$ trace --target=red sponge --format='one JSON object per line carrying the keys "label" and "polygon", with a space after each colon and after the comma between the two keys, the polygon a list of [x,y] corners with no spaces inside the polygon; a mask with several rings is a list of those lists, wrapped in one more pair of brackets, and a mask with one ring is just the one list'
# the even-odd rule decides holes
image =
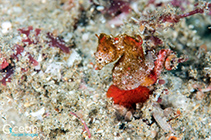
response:
{"label": "red sponge", "polygon": [[149,97],[150,91],[147,87],[141,86],[138,87],[134,89],[130,90],[122,90],[117,87],[118,86],[112,85],[111,85],[108,90],[107,93],[107,97],[112,97],[115,105],[116,104],[122,105],[126,107],[133,107],[136,103],[145,102]]}

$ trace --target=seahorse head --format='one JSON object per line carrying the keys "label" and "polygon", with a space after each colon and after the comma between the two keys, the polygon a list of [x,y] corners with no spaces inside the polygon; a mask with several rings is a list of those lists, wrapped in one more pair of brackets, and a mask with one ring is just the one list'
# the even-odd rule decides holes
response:
{"label": "seahorse head", "polygon": [[94,54],[95,56],[96,64],[95,69],[100,70],[106,65],[114,61],[118,58],[117,53],[117,49],[115,45],[114,38],[112,36],[104,34],[105,33],[101,33],[99,36],[95,35],[97,36],[99,40],[98,41],[98,45],[96,53]]}

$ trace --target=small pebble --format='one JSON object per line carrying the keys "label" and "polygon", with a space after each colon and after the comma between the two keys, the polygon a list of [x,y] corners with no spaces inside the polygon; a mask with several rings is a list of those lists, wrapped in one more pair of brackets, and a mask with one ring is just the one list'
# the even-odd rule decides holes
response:
{"label": "small pebble", "polygon": [[1,24],[2,32],[3,33],[7,33],[8,31],[12,26],[11,22],[7,21],[6,21]]}
{"label": "small pebble", "polygon": [[87,41],[89,38],[89,33],[84,33],[82,36],[82,40],[85,41]]}
{"label": "small pebble", "polygon": [[202,100],[204,96],[204,93],[199,91],[196,93],[196,99],[198,100]]}
{"label": "small pebble", "polygon": [[161,79],[157,82],[161,85],[165,84],[165,80]]}
{"label": "small pebble", "polygon": [[130,121],[132,120],[133,116],[131,111],[127,111],[126,115],[125,116],[125,120]]}
{"label": "small pebble", "polygon": [[102,6],[97,6],[96,10],[97,9],[99,11],[105,10],[104,9],[104,7]]}
{"label": "small pebble", "polygon": [[153,130],[152,129],[150,137],[153,138],[155,138],[157,134],[157,131]]}

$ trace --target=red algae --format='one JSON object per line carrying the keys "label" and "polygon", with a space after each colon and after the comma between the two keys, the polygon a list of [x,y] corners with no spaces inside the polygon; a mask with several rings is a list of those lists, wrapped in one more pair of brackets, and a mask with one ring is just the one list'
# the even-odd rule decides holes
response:
{"label": "red algae", "polygon": [[32,26],[28,26],[28,29],[21,28],[23,29],[18,29],[18,32],[19,30],[21,34],[25,34],[28,38],[31,31],[32,29],[33,31],[33,27]]}
{"label": "red algae", "polygon": [[[22,45],[15,44],[14,47],[15,47],[15,51],[13,52],[16,52],[12,55],[11,56],[12,59],[17,59],[18,61],[18,55],[19,55],[24,51],[24,47],[20,46]],[[28,51],[27,54],[27,55],[29,59],[29,62],[33,64],[35,66],[37,66],[39,64],[32,56]]]}
{"label": "red algae", "polygon": [[14,70],[12,67],[11,69],[7,69],[9,70],[7,71],[5,76],[0,80],[3,85],[6,86],[6,82],[11,82],[11,76],[14,72]]}
{"label": "red algae", "polygon": [[134,89],[130,90],[122,90],[117,87],[118,86],[112,85],[111,85],[108,90],[107,93],[107,97],[112,97],[115,105],[116,104],[122,105],[129,108],[134,107],[136,103],[145,102],[149,97],[150,91],[147,87],[141,86],[138,87]]}
{"label": "red algae", "polygon": [[7,59],[3,59],[3,61],[0,65],[0,70],[4,69],[10,64],[5,60]]}
{"label": "red algae", "polygon": [[35,32],[36,37],[40,34],[41,30],[42,29],[37,28],[36,27]]}
{"label": "red algae", "polygon": [[[3,58],[4,60],[2,64],[0,65],[1,67],[0,72],[4,72],[5,74],[5,76],[0,80],[3,85],[6,86],[6,82],[11,82],[11,78],[13,73],[14,73],[14,67],[16,66],[12,66],[5,60],[7,59]],[[26,44],[23,46],[19,45],[20,44],[16,44],[15,43],[13,51],[15,52],[11,55],[10,54],[10,59],[13,60],[18,60],[19,62],[19,54],[20,56],[23,51],[24,53],[24,46],[26,46],[27,46],[27,44]],[[33,27],[31,26],[29,26],[28,29],[18,29],[18,32],[19,30],[21,34],[25,34],[27,38],[28,39],[22,39],[22,42],[25,43],[27,42],[29,46],[31,44],[32,44],[36,43],[29,38],[30,33],[33,29]],[[39,64],[32,56],[29,52],[26,52],[26,55],[24,56],[28,57],[29,61],[29,63],[34,64],[32,65],[37,66]],[[40,32],[37,28],[36,30],[36,34],[37,36]],[[23,68],[20,69],[24,72],[28,70],[24,68]]]}
{"label": "red algae", "polygon": [[26,35],[26,39],[22,39],[23,44],[24,43],[28,43],[28,45],[34,44],[35,42],[29,37],[30,33],[33,29],[33,27],[31,26],[29,26],[28,29],[18,29],[18,30],[21,34],[25,34]]}
{"label": "red algae", "polygon": [[[2,66],[3,64],[3,66],[0,70],[0,72],[4,72],[5,74],[5,76],[0,80],[3,85],[6,86],[6,82],[11,82],[11,78],[13,73],[14,73],[14,67],[16,66],[11,66],[6,60],[0,65]],[[10,59],[15,60],[19,60],[18,56],[24,51],[24,47],[20,46],[22,45],[15,44],[14,47],[14,51],[15,53],[10,56]],[[28,56],[29,62],[29,63],[33,64],[35,66],[39,65],[39,64],[32,56],[28,51],[26,54],[27,58]],[[22,71],[25,72],[29,69],[21,68]]]}
{"label": "red algae", "polygon": [[[41,32],[41,29],[37,28],[35,29],[34,30],[32,26],[30,26],[26,29],[18,29],[18,30],[21,34],[25,34],[26,36],[26,38],[24,39],[22,39],[23,44],[24,43],[28,43],[24,45],[38,44],[37,43],[39,42],[39,38],[38,37]],[[64,40],[62,40],[62,39],[58,37],[54,37],[52,33],[48,32],[46,35],[48,36],[46,37],[50,39],[50,41],[47,41],[50,46],[52,47],[56,47],[60,48],[63,52],[68,53],[69,53],[69,49],[65,44]],[[36,32],[34,34],[35,36],[35,40],[34,40],[29,36],[32,31]]]}
{"label": "red algae", "polygon": [[29,62],[35,66],[38,66],[39,64],[31,55],[30,53],[26,53],[28,54]]}
{"label": "red algae", "polygon": [[61,39],[57,37],[55,38],[52,33],[48,32],[47,35],[47,37],[51,40],[48,42],[50,46],[55,47],[56,47],[60,48],[63,52],[68,53],[70,52],[69,48],[65,45],[64,40]]}
{"label": "red algae", "polygon": [[24,47],[20,46],[22,45],[15,44],[14,47],[14,51],[15,53],[9,57],[13,58],[11,59],[17,59],[18,61],[18,55],[19,55],[24,51]]}
{"label": "red algae", "polygon": [[[35,29],[34,30],[32,26],[28,26],[28,28],[26,29],[22,28],[17,30],[20,32],[20,33],[25,35],[24,39],[22,39],[22,43],[23,41],[24,45],[15,44],[13,50],[14,52],[10,57],[11,60],[18,60],[19,62],[19,54],[20,56],[23,51],[24,53],[24,47],[27,47],[32,44],[37,45],[35,44],[39,43],[39,38],[38,38],[41,32],[41,29],[37,28]],[[14,72],[15,63],[13,67],[9,67],[10,64],[7,62],[5,58],[3,58],[3,62],[0,65],[0,72],[5,72],[6,75],[5,75],[1,81],[2,85],[6,85],[6,82],[10,82],[11,81],[11,77]],[[47,36],[50,40],[51,41],[45,41],[51,46],[60,48],[63,52],[68,53],[70,52],[68,47],[66,47],[64,40],[63,40],[58,37],[55,37],[52,35],[53,34],[49,32],[48,31]],[[32,54],[31,54],[28,52],[26,52],[24,57],[28,57],[28,62],[34,66],[38,66],[39,64],[37,60],[33,58]],[[21,68],[22,72],[25,72],[29,69],[27,68]],[[32,39],[29,35],[33,33],[35,37],[35,39]]]}
{"label": "red algae", "polygon": [[[5,74],[5,75],[0,81],[4,86],[6,86],[6,82],[11,82],[11,78],[13,73],[14,73],[14,66],[12,66],[8,63],[5,58],[3,58],[5,61],[0,65],[3,66],[0,70],[0,72],[4,72]],[[24,50],[24,48],[20,45],[16,44],[15,46],[14,44],[14,52],[16,52],[9,57],[14,60],[16,60],[14,59],[18,60],[18,55],[20,55]]]}
{"label": "red algae", "polygon": [[[105,3],[108,5],[105,5],[105,8],[102,12],[103,14],[113,17],[120,15],[122,13],[129,13],[131,11],[130,2],[131,1],[119,0],[110,0]],[[96,2],[91,1],[94,3]]]}

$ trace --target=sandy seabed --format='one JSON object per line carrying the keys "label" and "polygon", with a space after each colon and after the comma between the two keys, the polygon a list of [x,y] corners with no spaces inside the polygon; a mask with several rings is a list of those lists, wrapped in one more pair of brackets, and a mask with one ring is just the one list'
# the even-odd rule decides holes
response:
{"label": "sandy seabed", "polygon": [[[180,64],[176,70],[170,71],[164,70],[159,78],[165,80],[165,84],[155,83],[153,93],[148,101],[132,114],[130,121],[126,121],[124,117],[116,111],[112,101],[106,97],[106,92],[108,88],[112,83],[112,70],[113,64],[109,64],[100,71],[94,70],[94,66],[95,60],[94,56],[98,43],[98,38],[94,35],[102,33],[117,35],[121,33],[135,34],[141,34],[138,24],[131,22],[131,19],[141,20],[141,15],[145,10],[147,3],[145,0],[133,0],[130,5],[134,10],[129,13],[124,21],[114,21],[113,18],[105,16],[101,10],[107,5],[101,0],[91,2],[87,0],[70,1],[72,0],[0,0],[0,15],[1,19],[0,24],[0,65],[5,59],[10,65],[8,69],[0,70],[0,79],[3,79],[9,69],[13,69],[13,73],[6,83],[6,85],[1,84],[0,89],[0,139],[90,139],[88,134],[79,118],[84,119],[91,134],[91,139],[133,139],[148,140],[152,139],[163,140],[168,139],[171,135],[183,140],[211,140],[211,99],[210,88],[211,66],[211,35],[208,27],[211,26],[211,17],[207,12],[182,19],[179,23],[175,24],[173,28],[169,28],[160,32],[161,38],[165,40],[166,44],[179,55],[184,55],[188,56],[188,61]],[[148,10],[155,11],[175,11],[186,12],[194,9],[195,0],[189,0],[187,5],[185,11],[181,11],[175,8],[170,5],[156,8],[154,4],[147,6]],[[68,48],[69,52],[57,47],[52,47],[49,42],[52,41],[46,34],[50,33],[65,44]],[[163,117],[161,122],[156,121],[153,115],[156,111],[170,116]],[[17,44],[24,47],[24,51],[16,58],[11,58],[11,56],[17,53]],[[158,101],[158,97],[161,107],[157,111],[153,104]],[[38,65],[32,64],[29,55],[39,63]],[[29,28],[31,28],[31,32],[27,35],[20,31],[25,31]],[[162,125],[170,126],[173,129],[166,129]],[[74,112],[80,117],[78,118],[69,112]],[[32,43],[23,40],[25,39],[31,39]],[[161,0],[162,3],[171,2],[166,0]],[[163,92],[168,90],[168,95]],[[117,26],[119,22],[124,24]],[[38,30],[41,32],[37,35]],[[179,115],[175,114],[176,111]]]}

